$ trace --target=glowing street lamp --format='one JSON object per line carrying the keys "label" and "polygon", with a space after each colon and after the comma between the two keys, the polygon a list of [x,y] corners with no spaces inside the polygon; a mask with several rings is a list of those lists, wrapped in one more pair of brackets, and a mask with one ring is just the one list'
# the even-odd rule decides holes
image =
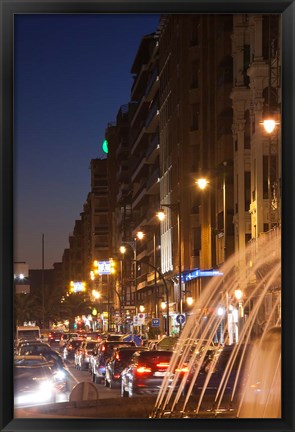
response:
{"label": "glowing street lamp", "polygon": [[143,231],[138,231],[136,234],[137,238],[140,240],[142,240],[143,239],[145,235]]}
{"label": "glowing street lamp", "polygon": [[101,293],[94,289],[92,291],[92,296],[93,296],[95,300],[97,300],[101,297]]}
{"label": "glowing street lamp", "polygon": [[265,130],[268,134],[271,134],[274,130],[275,128],[279,123],[274,120],[275,119],[270,118],[268,119],[266,119],[262,122],[261,123],[263,126]]}
{"label": "glowing street lamp", "polygon": [[200,179],[196,180],[196,182],[195,182],[201,190],[205,189],[209,183],[207,179],[203,178],[198,178]]}

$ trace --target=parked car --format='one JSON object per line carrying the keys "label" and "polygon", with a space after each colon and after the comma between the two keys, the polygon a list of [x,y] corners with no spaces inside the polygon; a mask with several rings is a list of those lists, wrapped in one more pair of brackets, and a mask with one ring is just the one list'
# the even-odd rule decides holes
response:
{"label": "parked car", "polygon": [[105,380],[105,386],[110,388],[119,387],[121,383],[121,373],[123,369],[127,366],[128,362],[132,356],[136,351],[147,350],[147,347],[119,347],[114,349],[112,354],[106,363]]}
{"label": "parked car", "polygon": [[166,375],[173,352],[171,351],[145,350],[141,351],[136,351],[131,358],[126,367],[121,374],[121,397],[130,397],[137,393],[149,393],[158,392],[162,383],[163,379]]}
{"label": "parked car", "polygon": [[81,345],[84,340],[85,342],[85,338],[77,337],[79,338],[74,338],[69,340],[64,347],[62,355],[64,360],[74,359],[76,349],[78,349]]}
{"label": "parked car", "polygon": [[50,403],[55,403],[57,395],[61,392],[66,391],[66,378],[57,373],[52,367],[52,363],[47,361],[43,356],[16,356],[14,360],[14,407],[25,407]]}
{"label": "parked car", "polygon": [[75,367],[80,370],[88,370],[89,368],[90,357],[93,353],[94,348],[99,344],[96,340],[89,340],[85,339],[82,343],[77,349],[75,353],[75,357],[74,364],[75,362]]}
{"label": "parked car", "polygon": [[100,384],[102,380],[105,376],[105,367],[107,359],[112,355],[113,350],[117,347],[121,347],[136,346],[134,342],[110,341],[104,341],[99,344],[97,351],[97,355],[92,359],[92,381]]}

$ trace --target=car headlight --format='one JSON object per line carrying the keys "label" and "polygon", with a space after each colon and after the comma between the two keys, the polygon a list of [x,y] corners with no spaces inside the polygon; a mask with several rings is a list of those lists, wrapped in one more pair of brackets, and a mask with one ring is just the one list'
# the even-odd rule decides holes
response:
{"label": "car headlight", "polygon": [[40,382],[40,390],[46,392],[52,392],[52,391],[54,387],[54,383],[52,381],[48,380],[45,380]]}
{"label": "car headlight", "polygon": [[61,370],[58,370],[55,374],[55,378],[58,380],[64,380],[66,377],[66,375],[65,371]]}

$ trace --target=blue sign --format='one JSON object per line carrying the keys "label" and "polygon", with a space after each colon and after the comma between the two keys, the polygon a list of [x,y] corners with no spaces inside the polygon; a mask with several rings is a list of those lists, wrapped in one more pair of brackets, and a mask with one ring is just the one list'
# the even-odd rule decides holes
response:
{"label": "blue sign", "polygon": [[185,280],[186,282],[191,280],[192,279],[200,277],[220,276],[223,276],[223,273],[218,271],[219,270],[195,270],[185,275]]}
{"label": "blue sign", "polygon": [[153,318],[152,321],[151,326],[154,327],[159,327],[160,325],[160,319],[158,318]]}
{"label": "blue sign", "polygon": [[186,319],[185,315],[183,314],[179,314],[176,316],[176,320],[178,324],[182,324],[185,323]]}

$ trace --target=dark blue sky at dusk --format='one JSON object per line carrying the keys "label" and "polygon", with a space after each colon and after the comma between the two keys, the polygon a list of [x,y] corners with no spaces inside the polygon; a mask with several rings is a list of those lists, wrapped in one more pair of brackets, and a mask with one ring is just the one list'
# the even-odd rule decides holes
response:
{"label": "dark blue sky at dusk", "polygon": [[160,16],[151,14],[83,15],[49,15],[15,15],[14,66],[15,70],[14,125],[14,261],[26,261],[31,269],[42,268],[42,234],[44,234],[44,246],[45,268],[51,268],[54,262],[61,262],[64,249],[69,246],[68,238],[72,233],[75,221],[79,219],[90,188],[90,159],[104,156],[101,148],[107,124],[114,121],[120,106],[128,103],[133,80],[130,70],[142,37],[157,30]]}

